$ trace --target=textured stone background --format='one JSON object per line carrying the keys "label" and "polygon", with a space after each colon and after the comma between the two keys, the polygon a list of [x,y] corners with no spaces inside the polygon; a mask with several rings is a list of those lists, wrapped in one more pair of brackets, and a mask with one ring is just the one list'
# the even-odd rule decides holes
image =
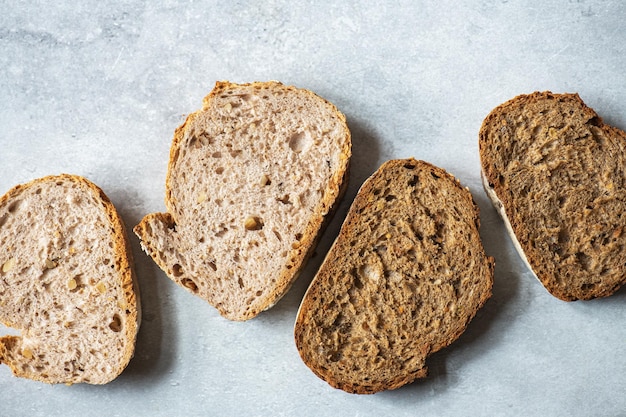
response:
{"label": "textured stone background", "polygon": [[[482,120],[493,107],[516,95],[537,90],[576,92],[609,123],[626,129],[626,3],[616,1],[559,0],[539,2],[515,1],[320,1],[296,2],[87,0],[81,2],[0,1],[0,195],[14,185],[40,176],[65,172],[84,175],[106,190],[130,229],[148,212],[163,210],[164,182],[172,134],[188,112],[196,110],[217,79],[241,82],[272,79],[307,88],[335,103],[347,116],[355,145],[349,192],[313,258],[294,288],[275,308],[244,324],[224,321],[211,306],[175,286],[140,250],[137,238],[132,237],[144,304],[144,317],[134,361],[117,380],[106,386],[51,386],[12,377],[7,367],[0,367],[0,415],[58,416],[109,415],[241,415],[354,416],[377,415],[549,415],[553,416],[622,415],[626,412],[626,292],[591,302],[564,303],[550,296],[522,264],[480,185],[477,134]],[[472,192],[481,209],[483,244],[497,262],[493,297],[455,344],[429,359],[430,377],[397,390],[370,396],[349,395],[333,389],[313,375],[300,360],[292,339],[292,327],[301,297],[331,243],[360,184],[385,160],[412,156],[429,161],[455,174]]]}

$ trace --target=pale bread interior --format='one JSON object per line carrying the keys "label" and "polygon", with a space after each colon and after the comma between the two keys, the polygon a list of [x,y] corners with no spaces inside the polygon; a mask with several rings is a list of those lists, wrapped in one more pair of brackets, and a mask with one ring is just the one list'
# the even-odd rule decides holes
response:
{"label": "pale bread interior", "polygon": [[122,224],[104,195],[96,188],[75,177],[65,175],[56,177],[47,177],[10,191],[0,202],[0,321],[16,330],[19,335],[0,337],[0,361],[8,364],[16,375],[52,383],[66,383],[85,382],[99,384],[111,381],[124,369],[133,352],[138,323],[138,313],[125,241],[120,236]]}
{"label": "pale bread interior", "polygon": [[208,301],[229,319],[245,320],[272,306],[289,288],[312,246],[326,216],[340,193],[350,154],[350,136],[344,117],[329,103],[308,91],[272,82],[243,85],[218,83],[202,110],[191,115],[177,132],[172,147],[168,176],[166,202],[168,214],[148,215],[135,230],[147,251],[175,282]]}

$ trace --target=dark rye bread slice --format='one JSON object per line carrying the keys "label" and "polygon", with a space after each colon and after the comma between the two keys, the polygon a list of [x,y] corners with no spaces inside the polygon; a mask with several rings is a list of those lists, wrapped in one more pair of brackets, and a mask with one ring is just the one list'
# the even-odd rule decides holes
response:
{"label": "dark rye bread slice", "polygon": [[529,95],[520,95],[494,109],[485,119],[479,133],[479,145],[484,186],[502,216],[522,257],[547,290],[554,296],[566,301],[590,299],[612,295],[626,280],[624,269],[626,262],[626,200],[625,157],[626,133],[608,125],[575,94],[554,94],[550,92],[536,92]]}
{"label": "dark rye bread slice", "polygon": [[443,170],[423,161],[406,159],[388,161],[363,184],[348,213],[339,235],[306,293],[299,310],[295,326],[295,343],[304,362],[314,373],[334,387],[353,393],[368,393],[397,388],[427,374],[426,357],[455,341],[464,331],[470,321],[490,296],[493,280],[493,259],[485,255],[479,235],[479,212],[468,189],[462,187],[454,177]]}
{"label": "dark rye bread slice", "polygon": [[79,383],[104,384],[116,378],[124,369],[133,355],[141,314],[137,289],[132,266],[132,256],[123,223],[109,199],[96,185],[79,176],[61,175],[41,178],[13,188],[0,198],[0,322],[17,330],[20,334],[0,337],[0,362],[8,365],[16,376],[52,383]]}
{"label": "dark rye bread slice", "polygon": [[212,92],[205,98],[203,108],[189,116],[183,125],[176,130],[172,145],[166,183],[166,213],[149,214],[134,229],[146,251],[173,281],[215,306],[224,317],[233,320],[247,320],[272,306],[288,291],[315,245],[318,236],[335,203],[345,190],[351,147],[350,133],[344,117],[335,106],[311,92],[276,82],[261,82],[241,85],[219,81]]}

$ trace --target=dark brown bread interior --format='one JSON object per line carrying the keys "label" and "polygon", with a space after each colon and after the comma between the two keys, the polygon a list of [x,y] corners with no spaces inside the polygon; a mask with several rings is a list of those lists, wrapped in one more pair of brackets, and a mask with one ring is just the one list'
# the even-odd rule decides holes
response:
{"label": "dark brown bread interior", "polygon": [[303,299],[295,326],[295,341],[303,361],[316,374],[334,387],[353,393],[368,393],[397,388],[427,374],[426,357],[451,343],[461,335],[472,318],[490,296],[493,279],[493,259],[485,255],[479,236],[479,221],[478,210],[469,191],[445,171],[422,161],[406,159],[388,161],[362,186],[332,247]]}
{"label": "dark brown bread interior", "polygon": [[487,190],[497,196],[496,204],[502,206],[518,242],[535,274],[550,293],[563,300],[589,299],[611,295],[625,282],[624,267],[626,260],[624,228],[626,224],[626,183],[624,178],[626,133],[608,125],[575,94],[554,94],[550,92],[537,92],[532,94],[519,96],[494,109],[485,120],[479,134],[480,157]]}

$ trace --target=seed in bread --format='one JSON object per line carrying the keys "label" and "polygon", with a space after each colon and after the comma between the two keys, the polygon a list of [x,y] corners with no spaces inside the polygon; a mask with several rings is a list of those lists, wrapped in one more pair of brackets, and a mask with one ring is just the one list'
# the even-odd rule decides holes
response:
{"label": "seed in bread", "polygon": [[140,318],[139,300],[131,262],[132,258],[123,223],[112,204],[99,188],[84,178],[70,175],[44,177],[13,188],[0,199],[0,321],[21,334],[0,337],[0,362],[8,365],[16,376],[52,383],[79,383],[104,384],[116,378],[124,369],[133,355]]}
{"label": "seed in bread", "polygon": [[166,183],[166,213],[149,214],[134,229],[146,251],[173,281],[215,306],[224,317],[234,320],[248,320],[276,303],[288,290],[308,257],[329,214],[345,188],[351,149],[350,133],[343,115],[330,103],[309,91],[273,82],[263,82],[241,85],[219,81],[205,100],[201,110],[190,115],[182,126],[177,129],[172,145]]}
{"label": "seed in bread", "polygon": [[426,357],[455,341],[491,294],[493,278],[493,259],[486,256],[479,235],[479,212],[469,191],[444,170],[422,161],[406,159],[388,161],[364,183],[354,201],[338,236],[306,293],[298,313],[294,331],[296,346],[304,362],[314,373],[334,387],[353,393],[368,393],[397,388],[427,374]]}
{"label": "seed in bread", "polygon": [[479,146],[485,189],[503,218],[521,256],[546,289],[557,298],[568,301],[589,299],[612,295],[626,280],[623,267],[626,263],[626,215],[626,180],[623,173],[626,168],[626,133],[604,123],[594,110],[586,106],[577,94],[554,94],[550,92],[536,92],[529,95],[520,95],[494,109],[485,119],[479,133]]}

